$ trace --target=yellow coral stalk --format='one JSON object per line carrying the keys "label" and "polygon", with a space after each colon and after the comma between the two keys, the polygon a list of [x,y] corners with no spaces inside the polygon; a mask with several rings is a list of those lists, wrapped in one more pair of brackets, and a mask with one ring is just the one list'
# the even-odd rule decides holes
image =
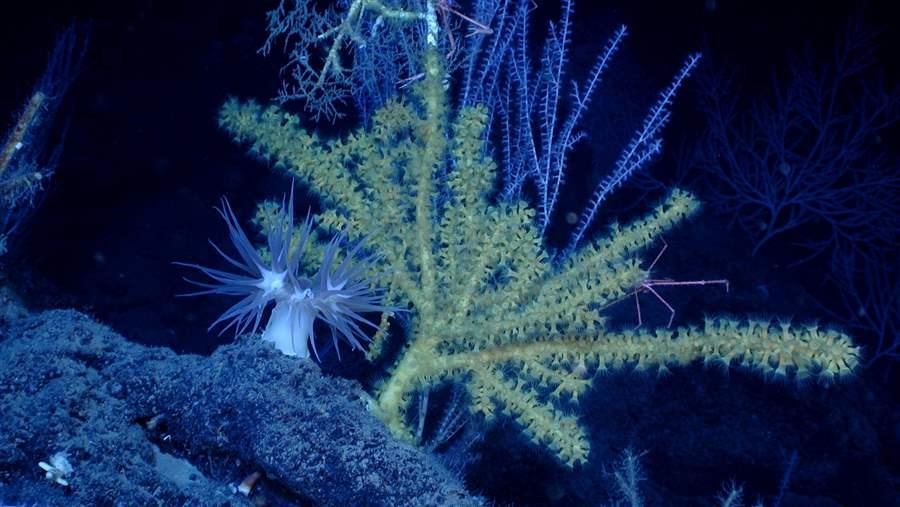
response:
{"label": "yellow coral stalk", "polygon": [[[838,377],[854,371],[860,351],[841,333],[760,321],[707,320],[703,328],[651,331],[620,331],[607,328],[602,309],[627,295],[648,276],[638,256],[647,246],[698,210],[698,202],[686,192],[674,190],[643,219],[610,229],[609,234],[576,252],[561,266],[552,266],[534,221],[534,210],[524,202],[492,202],[496,168],[483,146],[486,113],[482,108],[462,108],[449,123],[439,55],[431,51],[426,60],[427,75],[409,101],[391,101],[375,115],[371,129],[354,132],[342,140],[323,142],[299,127],[299,119],[274,107],[230,101],[221,109],[221,126],[321,196],[327,210],[319,218],[323,224],[365,237],[380,255],[388,281],[388,304],[411,308],[405,347],[376,392],[376,412],[399,438],[414,440],[407,413],[414,394],[451,381],[467,387],[471,411],[491,420],[499,411],[515,418],[528,438],[547,447],[567,466],[587,460],[589,440],[572,408],[590,384],[589,372],[626,366],[665,369],[699,360],[743,365],[774,375]],[[368,355],[378,359],[386,333],[377,334]]]}

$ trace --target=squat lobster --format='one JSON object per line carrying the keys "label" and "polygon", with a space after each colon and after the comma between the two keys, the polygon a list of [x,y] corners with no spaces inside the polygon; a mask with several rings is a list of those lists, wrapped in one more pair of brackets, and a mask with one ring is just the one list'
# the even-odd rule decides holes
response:
{"label": "squat lobster", "polygon": [[450,49],[446,57],[449,60],[457,51],[456,41],[450,26],[449,18],[451,14],[457,16],[470,24],[470,31],[467,37],[475,35],[490,35],[494,31],[488,26],[464,14],[452,6],[452,0],[438,0],[435,7],[440,13],[443,26],[448,38]]}
{"label": "squat lobster", "polygon": [[[634,288],[634,295],[638,322],[635,328],[642,326],[642,317],[639,298],[640,292],[648,292],[654,295],[670,312],[670,316],[666,328],[671,327],[675,316],[676,311],[655,289],[655,287],[670,286],[690,286],[714,284],[725,285],[726,293],[730,289],[728,279],[706,280],[696,280],[678,281],[667,278],[661,279],[647,278]],[[649,267],[648,271],[652,270],[668,247],[667,243],[661,239],[663,246]]]}

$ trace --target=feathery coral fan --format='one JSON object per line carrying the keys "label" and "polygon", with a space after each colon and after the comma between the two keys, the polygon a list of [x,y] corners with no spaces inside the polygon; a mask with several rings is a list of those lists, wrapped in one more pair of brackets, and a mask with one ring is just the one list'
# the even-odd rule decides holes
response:
{"label": "feathery coral fan", "polygon": [[[388,303],[411,307],[405,346],[377,390],[374,410],[398,437],[415,442],[418,436],[409,414],[417,395],[444,383],[458,383],[468,389],[470,410],[489,421],[502,413],[514,418],[533,442],[546,446],[567,466],[587,460],[589,440],[572,407],[590,385],[592,372],[613,368],[655,369],[661,372],[699,360],[744,366],[772,376],[836,378],[851,373],[858,363],[859,351],[843,333],[815,328],[711,317],[702,328],[619,330],[607,324],[603,308],[630,295],[649,275],[641,266],[640,254],[659,237],[699,210],[699,203],[688,193],[674,189],[650,214],[630,224],[613,226],[607,235],[577,250],[559,267],[550,262],[534,219],[535,211],[525,203],[493,201],[496,167],[483,148],[487,114],[483,107],[461,108],[449,122],[440,54],[432,49],[424,55],[425,76],[408,100],[391,101],[376,113],[370,129],[357,131],[341,139],[323,142],[299,127],[299,119],[276,108],[230,100],[222,107],[219,123],[239,141],[307,185],[324,203],[321,223],[358,238],[364,231],[385,273]],[[386,332],[377,333],[368,352],[372,360],[383,354]]]}
{"label": "feathery coral fan", "polygon": [[222,208],[216,208],[228,226],[230,238],[239,255],[239,260],[228,255],[210,241],[215,250],[229,263],[242,272],[232,273],[188,263],[175,263],[201,271],[215,283],[185,280],[206,289],[185,295],[190,296],[211,294],[243,297],[211,324],[210,329],[220,323],[227,322],[222,332],[234,326],[236,334],[258,330],[265,308],[274,300],[275,305],[262,336],[264,340],[273,342],[276,348],[285,354],[308,358],[310,344],[317,358],[314,325],[316,320],[321,320],[330,328],[336,351],[339,337],[355,349],[362,349],[362,343],[369,339],[359,324],[377,327],[361,315],[370,312],[391,312],[390,308],[380,305],[382,291],[371,289],[372,284],[365,276],[375,260],[374,256],[359,257],[364,242],[358,241],[344,254],[342,262],[337,259],[343,235],[335,235],[327,245],[321,265],[312,277],[302,277],[299,272],[300,260],[310,240],[313,224],[311,217],[307,216],[296,241],[291,241],[294,229],[292,192],[286,211],[284,201],[276,213],[269,216],[265,228],[270,260],[265,262],[242,230],[227,200],[222,198]]}

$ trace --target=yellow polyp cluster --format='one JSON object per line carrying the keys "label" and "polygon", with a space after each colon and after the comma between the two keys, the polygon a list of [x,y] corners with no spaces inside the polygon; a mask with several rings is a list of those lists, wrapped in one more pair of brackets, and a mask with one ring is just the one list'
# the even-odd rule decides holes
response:
{"label": "yellow polyp cluster", "polygon": [[[690,194],[675,189],[646,216],[628,224],[614,225],[605,236],[579,250],[560,266],[552,266],[534,220],[535,211],[525,202],[493,202],[497,166],[485,153],[483,135],[488,117],[482,108],[464,108],[449,119],[440,72],[429,72],[408,100],[391,101],[375,114],[369,130],[359,130],[341,139],[324,142],[300,128],[298,119],[274,107],[230,101],[221,109],[220,125],[322,198],[325,210],[316,218],[323,226],[348,232],[351,239],[363,237],[380,258],[388,304],[410,309],[405,346],[377,390],[375,411],[400,439],[414,440],[407,411],[417,393],[451,381],[467,388],[471,411],[490,421],[502,413],[516,420],[526,437],[547,448],[568,466],[587,460],[590,442],[575,413],[575,403],[590,386],[593,371],[627,367],[665,372],[668,367],[702,361],[745,366],[771,375],[834,378],[850,373],[858,364],[858,351],[844,334],[756,321],[708,320],[702,329],[618,331],[606,328],[603,308],[628,296],[648,276],[639,255],[662,235],[698,211],[700,205]],[[382,330],[375,335],[368,356],[376,361],[384,350],[386,319],[382,319]],[[429,53],[425,67],[432,69],[441,62],[437,53]]]}

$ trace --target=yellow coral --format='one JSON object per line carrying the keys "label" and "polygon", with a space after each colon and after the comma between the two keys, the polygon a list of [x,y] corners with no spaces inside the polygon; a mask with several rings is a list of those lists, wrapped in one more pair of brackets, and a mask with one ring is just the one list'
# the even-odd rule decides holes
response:
{"label": "yellow coral", "polygon": [[[726,319],[708,320],[702,329],[621,332],[606,328],[602,309],[627,295],[648,276],[637,255],[653,241],[699,209],[696,199],[675,189],[649,215],[628,225],[612,227],[608,235],[581,249],[561,266],[551,265],[534,221],[534,210],[524,202],[491,202],[497,171],[482,144],[487,114],[480,108],[461,109],[449,123],[441,72],[429,72],[408,102],[391,101],[376,114],[368,131],[360,130],[340,140],[324,142],[300,128],[298,119],[275,108],[231,100],[221,109],[220,122],[224,128],[320,195],[327,210],[318,218],[322,224],[363,236],[381,254],[390,304],[412,308],[406,347],[376,391],[377,413],[398,437],[414,440],[406,415],[414,394],[446,382],[462,383],[468,389],[471,410],[490,420],[500,411],[516,419],[527,437],[547,447],[569,466],[587,459],[588,439],[571,406],[591,384],[585,372],[631,365],[639,369],[688,364],[698,359],[729,364],[735,362],[780,376],[794,370],[799,377],[820,374],[830,378],[851,372],[857,365],[858,351],[843,334],[753,321],[742,323]],[[368,353],[372,360],[381,354],[386,333],[379,332]],[[432,51],[425,68],[439,68],[440,58]]]}

